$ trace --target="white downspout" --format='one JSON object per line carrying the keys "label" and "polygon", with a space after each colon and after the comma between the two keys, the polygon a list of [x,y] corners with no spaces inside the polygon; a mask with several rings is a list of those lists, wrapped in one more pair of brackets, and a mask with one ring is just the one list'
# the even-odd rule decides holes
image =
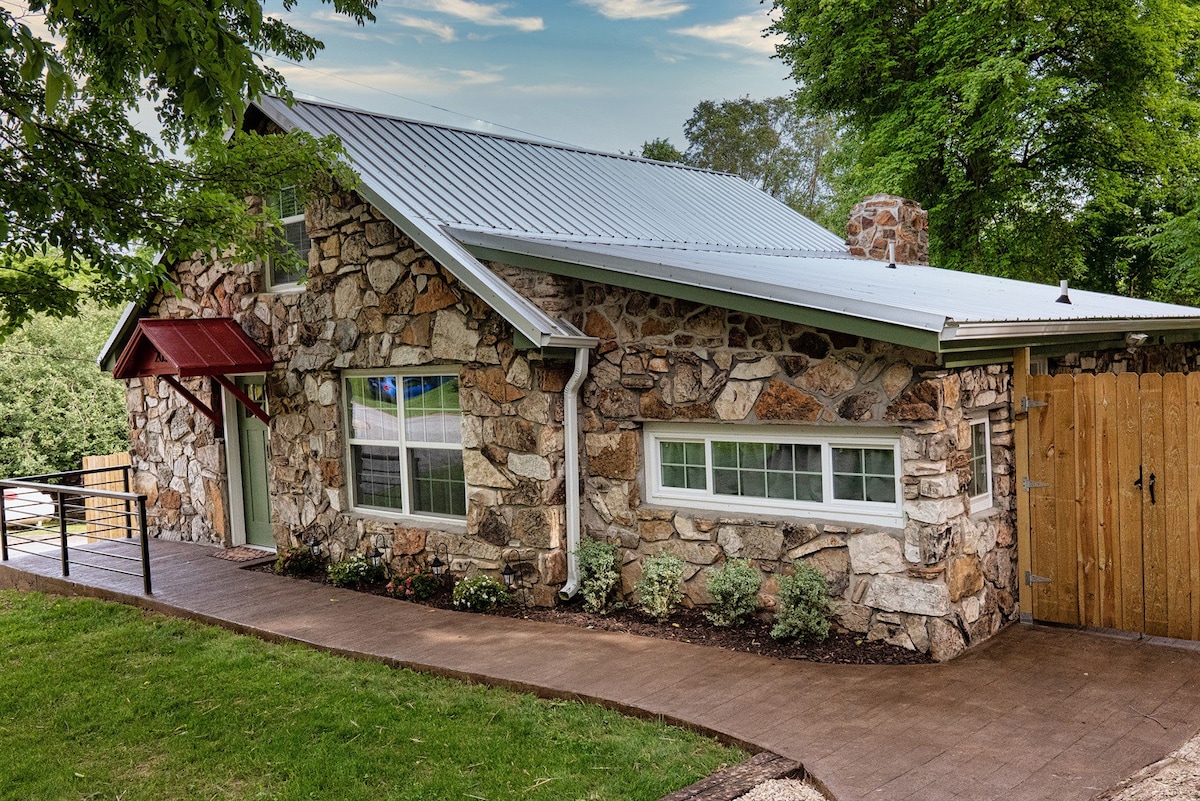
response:
{"label": "white downspout", "polygon": [[580,469],[578,403],[578,391],[588,370],[589,352],[588,347],[577,347],[574,370],[564,389],[564,433],[566,504],[567,579],[559,594],[562,600],[570,599],[578,590],[579,578],[578,548],[581,531]]}

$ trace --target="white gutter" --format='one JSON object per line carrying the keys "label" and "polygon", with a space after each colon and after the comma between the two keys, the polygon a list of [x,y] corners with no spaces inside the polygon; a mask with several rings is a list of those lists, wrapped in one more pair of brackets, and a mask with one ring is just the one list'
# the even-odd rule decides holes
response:
{"label": "white gutter", "polygon": [[588,347],[577,347],[575,354],[575,365],[573,373],[564,388],[564,433],[566,504],[567,568],[567,579],[559,595],[562,600],[570,599],[578,591],[579,579],[578,547],[580,542],[581,530],[580,456],[578,408],[578,391],[588,370],[589,352]]}

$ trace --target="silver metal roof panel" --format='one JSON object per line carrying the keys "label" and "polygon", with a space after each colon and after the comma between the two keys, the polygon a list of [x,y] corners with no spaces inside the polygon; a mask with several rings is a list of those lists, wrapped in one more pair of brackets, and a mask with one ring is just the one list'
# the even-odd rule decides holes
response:
{"label": "silver metal roof panel", "polygon": [[845,253],[844,241],[739,177],[723,173],[452,128],[299,100],[291,107],[269,96],[257,104],[272,119],[283,118],[317,136],[337,134],[364,182],[381,194],[404,198],[407,212],[430,223],[511,233],[576,236],[616,242],[667,243]]}

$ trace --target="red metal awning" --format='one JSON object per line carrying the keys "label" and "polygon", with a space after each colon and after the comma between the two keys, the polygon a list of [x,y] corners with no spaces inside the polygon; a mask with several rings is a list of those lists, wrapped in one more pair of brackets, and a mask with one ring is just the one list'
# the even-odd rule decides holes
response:
{"label": "red metal awning", "polygon": [[228,318],[164,319],[141,319],[114,366],[114,378],[125,379],[153,376],[162,377],[216,424],[220,426],[220,416],[181,385],[178,379],[185,377],[211,376],[265,423],[270,419],[259,405],[251,400],[227,376],[232,374],[268,372],[273,368],[274,362],[270,355],[249,337],[236,322]]}

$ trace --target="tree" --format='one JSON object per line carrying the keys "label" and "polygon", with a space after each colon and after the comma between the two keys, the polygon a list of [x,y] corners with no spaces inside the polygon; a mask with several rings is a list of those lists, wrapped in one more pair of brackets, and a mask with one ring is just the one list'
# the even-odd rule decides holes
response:
{"label": "tree", "polygon": [[[805,116],[788,97],[776,97],[759,100],[744,97],[733,100],[701,101],[683,127],[689,145],[683,153],[665,139],[650,140],[643,145],[643,157],[679,162],[738,175],[807,215],[819,219],[828,216],[836,205],[832,182],[839,139],[837,127],[830,116]],[[835,224],[844,222],[844,215]]]}
{"label": "tree", "polygon": [[99,369],[92,356],[100,350],[119,315],[119,310],[86,302],[81,305],[78,318],[67,321],[38,315],[8,339],[0,357],[0,476],[20,476],[79,469],[83,456],[121,451],[128,447],[128,429],[123,385]]}
{"label": "tree", "polygon": [[[164,280],[163,269],[135,247],[162,253],[165,262],[210,250],[214,242],[229,243],[247,259],[268,255],[278,247],[278,238],[244,202],[247,195],[260,193],[266,184],[297,184],[303,196],[334,179],[354,183],[352,173],[338,162],[339,144],[299,134],[267,138],[240,131],[248,100],[264,93],[287,95],[282,75],[261,63],[261,55],[275,54],[293,60],[310,59],[323,44],[274,16],[265,16],[259,0],[196,3],[189,0],[32,0],[25,15],[0,5],[0,295],[0,340],[38,312],[59,316],[74,314],[85,295],[111,301],[137,298]],[[174,157],[132,125],[126,114],[140,102],[154,103],[167,146],[186,148],[188,158]],[[329,0],[337,11],[361,23],[371,19],[376,0]],[[31,32],[33,18],[40,20],[60,46]],[[283,10],[291,10],[296,0],[284,0]]]}
{"label": "tree", "polygon": [[1196,67],[1200,57],[1200,16],[1193,0],[1152,0],[1142,3],[1116,3],[1105,0],[1032,0],[1016,3],[981,0],[858,0],[848,3],[811,3],[798,0],[773,0],[778,17],[772,29],[785,37],[778,50],[799,85],[798,98],[807,114],[835,114],[862,143],[850,178],[859,195],[884,190],[919,200],[930,210],[931,256],[942,265],[1042,280],[1064,277],[1100,289],[1148,295],[1164,287],[1166,245],[1152,240],[1188,202],[1186,188],[1200,162],[1196,126],[1200,113]]}

